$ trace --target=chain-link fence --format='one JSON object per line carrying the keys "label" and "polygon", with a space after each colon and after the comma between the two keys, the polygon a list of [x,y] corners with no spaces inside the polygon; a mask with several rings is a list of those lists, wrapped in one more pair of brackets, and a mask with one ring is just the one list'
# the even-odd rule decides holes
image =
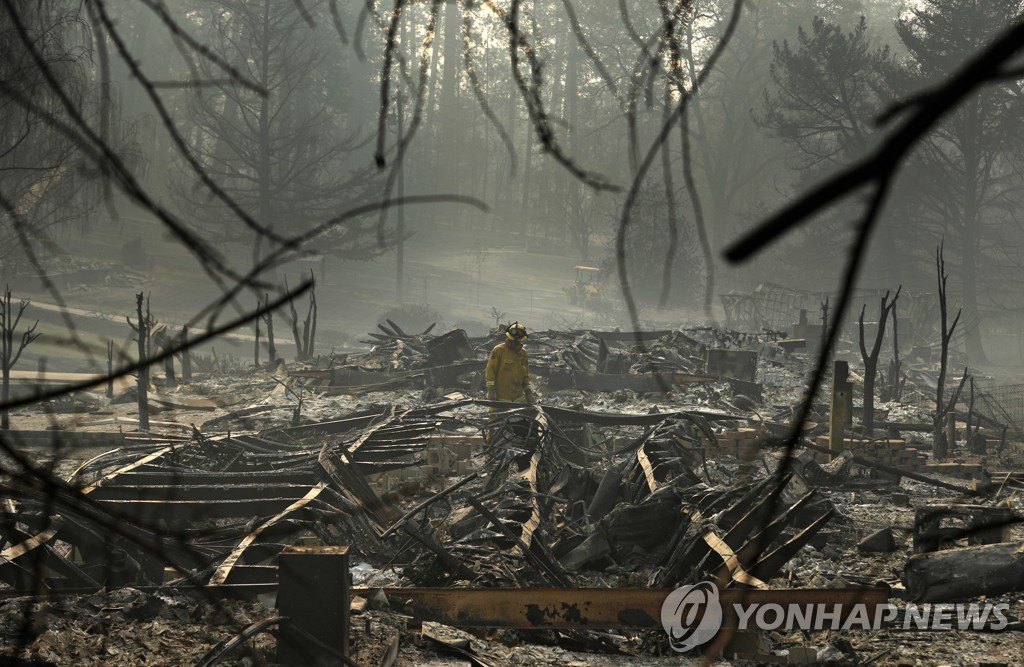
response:
{"label": "chain-link fence", "polygon": [[[822,305],[828,298],[832,308],[829,313],[830,322],[836,316],[834,309],[839,295],[827,292],[797,289],[765,281],[750,293],[740,294],[734,293],[720,295],[727,328],[747,332],[758,332],[763,330],[788,331],[801,319],[801,310],[809,325],[820,325]],[[901,291],[897,311],[901,351],[908,352],[915,347],[927,347],[938,349],[941,340],[939,300],[933,293]],[[859,338],[858,317],[864,307],[869,331],[876,325],[880,297],[892,290],[874,289],[860,289],[853,292],[840,337],[855,341]],[[960,348],[968,333],[979,327],[979,320],[962,313],[951,342],[953,350]],[[955,313],[959,305],[951,303],[951,312]]]}
{"label": "chain-link fence", "polygon": [[[1024,439],[1024,384],[1010,385],[986,388],[980,391],[976,389],[974,395],[974,408],[975,413],[993,420],[1007,427],[1007,434],[1010,439]],[[970,407],[970,395],[965,391],[961,395],[957,409],[965,414]]]}

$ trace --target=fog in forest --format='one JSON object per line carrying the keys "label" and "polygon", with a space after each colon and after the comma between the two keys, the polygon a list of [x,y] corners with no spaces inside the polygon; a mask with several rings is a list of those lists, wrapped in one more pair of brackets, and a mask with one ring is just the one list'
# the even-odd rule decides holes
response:
{"label": "fog in forest", "polygon": [[[803,307],[810,322],[820,321],[821,302],[838,294],[860,230],[883,183],[884,194],[865,249],[846,322],[854,326],[864,303],[870,320],[881,295],[901,287],[907,346],[936,344],[936,256],[941,245],[952,313],[962,312],[955,348],[974,366],[1014,366],[1024,362],[1021,316],[1024,173],[1021,53],[1016,51],[951,102],[935,94],[1021,17],[1022,3],[1010,0],[673,2],[345,2],[309,0],[87,0],[7,0],[0,12],[0,262],[13,298],[32,300],[23,317],[46,335],[25,352],[22,368],[44,357],[52,370],[106,370],[108,337],[132,355],[127,315],[136,315],[136,293],[144,293],[156,320],[198,331],[238,318],[313,278],[317,294],[319,353],[354,351],[384,316],[410,329],[463,327],[476,336],[515,319],[534,329],[670,327],[711,321],[744,332],[791,325],[772,315],[773,304]],[[725,253],[770,216],[880,153],[874,171],[740,263]],[[907,123],[930,105],[944,109],[903,152],[884,153]],[[202,349],[251,361],[252,323]],[[275,324],[282,347],[291,343],[289,307],[282,306]],[[309,299],[304,293],[294,303],[300,325]]]}

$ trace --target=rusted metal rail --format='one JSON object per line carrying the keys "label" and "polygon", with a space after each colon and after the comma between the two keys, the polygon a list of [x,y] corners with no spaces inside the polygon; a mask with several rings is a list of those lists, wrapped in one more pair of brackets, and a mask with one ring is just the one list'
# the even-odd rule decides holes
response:
{"label": "rusted metal rail", "polygon": [[[406,609],[419,621],[435,621],[458,627],[496,627],[516,629],[636,629],[661,627],[661,608],[672,589],[660,588],[569,588],[491,589],[384,588],[384,592],[393,608]],[[783,606],[840,605],[840,623],[854,613],[853,605],[865,605],[869,618],[875,618],[877,606],[888,603],[888,590],[883,588],[859,589],[779,589],[745,590],[728,589],[720,592],[724,628],[735,628],[738,624],[733,604],[749,605],[778,604]],[[365,595],[368,589],[353,589],[353,594]]]}

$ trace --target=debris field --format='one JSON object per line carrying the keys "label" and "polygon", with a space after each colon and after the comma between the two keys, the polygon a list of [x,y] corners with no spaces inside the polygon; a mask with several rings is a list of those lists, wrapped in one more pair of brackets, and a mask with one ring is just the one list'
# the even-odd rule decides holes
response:
{"label": "debris field", "polygon": [[[815,359],[813,342],[774,332],[746,334],[713,327],[638,332],[552,331],[531,333],[528,346],[537,402],[531,406],[483,400],[483,365],[495,337],[470,338],[463,330],[409,334],[390,320],[370,335],[370,353],[329,355],[251,369],[196,368],[192,382],[154,388],[150,432],[132,426],[133,388],[109,398],[90,393],[14,413],[15,428],[34,411],[49,420],[50,428],[6,432],[0,563],[0,621],[5,657],[55,664],[430,664],[485,665],[684,664],[698,659],[788,664],[1019,664],[1024,565],[1020,491],[1024,486],[1021,443],[1012,423],[955,402],[948,452],[940,459],[933,450],[935,365],[929,360],[906,359],[899,397],[875,404],[871,430],[864,428],[860,360],[842,345],[805,422],[795,424]],[[780,595],[794,601],[866,601],[898,605],[986,600],[1009,604],[1009,625],[998,632],[913,630],[894,622],[877,632],[724,631],[708,645],[684,655],[672,652],[660,616],[661,603],[672,588],[713,580],[726,595]]]}

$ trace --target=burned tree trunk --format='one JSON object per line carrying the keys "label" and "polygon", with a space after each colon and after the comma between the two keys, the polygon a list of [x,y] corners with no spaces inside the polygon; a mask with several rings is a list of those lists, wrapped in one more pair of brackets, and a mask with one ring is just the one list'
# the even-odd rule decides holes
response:
{"label": "burned tree trunk", "polygon": [[108,341],[107,346],[107,364],[108,370],[107,374],[106,395],[108,398],[112,398],[114,394],[113,363],[113,350],[114,346],[113,341]]}
{"label": "burned tree trunk", "polygon": [[868,439],[872,436],[874,424],[874,387],[877,374],[877,365],[884,337],[886,322],[890,312],[897,302],[901,289],[901,285],[890,303],[888,290],[881,299],[878,326],[873,346],[870,353],[866,349],[865,343],[864,320],[866,305],[862,307],[862,311],[859,320],[859,344],[863,362],[865,367],[862,421],[865,435]]}
{"label": "burned tree trunk", "polygon": [[897,311],[894,302],[891,314],[893,325],[893,358],[890,362],[889,369],[889,385],[887,393],[888,400],[900,401],[902,394],[903,382],[901,378],[902,374],[902,361],[900,357],[898,334],[898,320]]}
{"label": "burned tree trunk", "polygon": [[9,409],[7,405],[9,398],[10,372],[16,364],[25,348],[41,335],[34,332],[38,324],[38,320],[27,330],[23,333],[20,342],[15,351],[14,333],[24,312],[30,303],[25,300],[20,300],[18,311],[15,315],[12,310],[10,287],[6,287],[0,306],[0,370],[2,370],[2,389],[0,389],[0,400],[4,406],[0,412],[0,430],[9,430]]}
{"label": "burned tree trunk", "polygon": [[[315,279],[311,269],[311,289],[309,293],[309,305],[301,334],[298,328],[298,316],[293,301],[289,299],[290,319],[291,329],[296,348],[296,359],[304,359],[312,356],[315,336],[317,312],[317,305],[315,295]],[[287,279],[285,283],[287,289]]]}
{"label": "burned tree trunk", "polygon": [[174,362],[173,354],[170,354],[164,358],[165,376],[165,380],[167,388],[172,388],[176,387],[177,383],[175,375]]}
{"label": "burned tree trunk", "polygon": [[184,325],[181,335],[181,369],[182,381],[187,384],[192,382],[191,363],[191,352],[188,343],[188,326]]}
{"label": "burned tree trunk", "polygon": [[908,561],[905,572],[907,589],[914,600],[926,602],[940,602],[993,595],[1022,590],[1024,584],[1024,543],[1001,543],[996,544],[944,550],[914,555]]}
{"label": "burned tree trunk", "polygon": [[[254,355],[254,364],[256,368],[259,368],[260,348],[260,322],[262,318],[258,316],[254,319],[255,332]],[[262,302],[258,297],[257,304],[257,311],[262,307]]]}
{"label": "burned tree trunk", "polygon": [[826,300],[820,303],[822,315],[821,338],[820,343],[822,350],[822,354],[828,354],[829,351],[824,349],[827,341],[828,323],[828,316],[830,308],[830,304],[827,296]]}
{"label": "burned tree trunk", "polygon": [[[273,326],[273,313],[270,309],[262,316],[267,326],[268,350],[268,363],[269,367],[273,368],[277,360],[276,349]],[[265,294],[265,301],[269,305],[269,294]]]}
{"label": "burned tree trunk", "polygon": [[[289,299],[288,303],[290,312],[290,320],[291,330],[296,349],[296,354],[295,358],[298,360],[305,358],[303,342],[300,336],[298,328],[298,317],[294,303],[294,299]],[[285,289],[288,290],[288,285],[287,278],[285,278]]]}
{"label": "burned tree trunk", "polygon": [[933,434],[933,458],[940,460],[947,457],[949,444],[943,431],[943,422],[948,411],[955,405],[955,401],[950,404],[949,408],[944,407],[944,386],[948,362],[949,345],[958,322],[962,311],[958,311],[951,325],[947,327],[948,310],[946,285],[948,276],[945,272],[943,250],[942,245],[936,250],[936,261],[941,328],[941,347],[940,368],[936,392],[936,409]]}
{"label": "burned tree trunk", "polygon": [[146,365],[148,336],[148,321],[143,312],[143,302],[144,294],[140,292],[136,295],[137,303],[137,313],[138,323],[137,328],[138,350],[137,397],[138,402],[139,424],[140,430],[149,430],[148,399],[148,366]]}
{"label": "burned tree trunk", "polygon": [[311,288],[309,294],[309,307],[303,328],[303,340],[304,352],[307,357],[313,356],[314,351],[318,308],[315,295],[315,282],[312,270],[311,271]]}

